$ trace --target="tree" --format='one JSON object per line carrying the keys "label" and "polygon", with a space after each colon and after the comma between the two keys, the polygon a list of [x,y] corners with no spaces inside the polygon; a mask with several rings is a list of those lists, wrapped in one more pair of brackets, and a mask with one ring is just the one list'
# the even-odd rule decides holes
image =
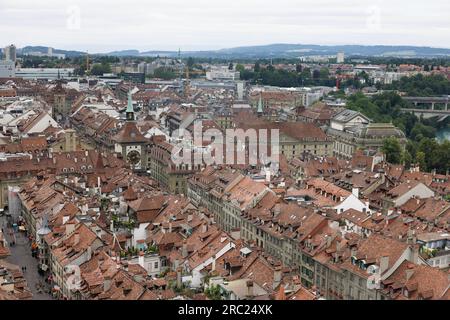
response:
{"label": "tree", "polygon": [[155,69],[154,72],[153,77],[165,80],[168,80],[175,79],[177,76],[175,72],[173,70],[162,67]]}
{"label": "tree", "polygon": [[206,296],[210,299],[213,300],[222,300],[221,291],[219,286],[217,285],[210,285],[205,291]]}
{"label": "tree", "polygon": [[228,68],[229,70],[233,70],[233,64],[234,63],[230,62]]}
{"label": "tree", "polygon": [[407,170],[408,169],[411,167],[411,166],[413,159],[410,153],[406,150],[402,153],[402,162]]}
{"label": "tree", "polygon": [[254,66],[254,72],[257,73],[261,71],[259,70],[261,70],[259,61],[256,61],[255,65]]}
{"label": "tree", "polygon": [[104,62],[106,63],[97,64],[99,63],[93,65],[91,69],[91,74],[94,75],[102,75],[106,73],[111,73],[111,68],[109,64],[109,63]]}
{"label": "tree", "polygon": [[187,65],[189,69],[193,69],[191,68],[193,67],[195,62],[193,58],[191,57],[190,56],[187,60]]}
{"label": "tree", "polygon": [[320,79],[320,70],[315,69],[313,72],[313,79],[316,80]]}
{"label": "tree", "polygon": [[418,151],[416,155],[416,163],[419,167],[421,171],[425,171],[427,170],[426,161],[426,157],[424,152],[420,151]]}
{"label": "tree", "polygon": [[386,157],[386,161],[393,164],[400,164],[402,159],[402,149],[398,139],[394,137],[390,137],[386,139],[385,139],[383,143],[382,150],[385,153]]}

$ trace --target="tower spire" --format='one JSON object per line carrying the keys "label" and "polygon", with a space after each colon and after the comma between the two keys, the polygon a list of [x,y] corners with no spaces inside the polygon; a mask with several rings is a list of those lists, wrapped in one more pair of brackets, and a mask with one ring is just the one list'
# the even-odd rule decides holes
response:
{"label": "tower spire", "polygon": [[259,114],[263,113],[263,106],[262,99],[262,95],[260,92],[259,98],[257,110],[258,115]]}
{"label": "tower spire", "polygon": [[131,89],[128,93],[128,100],[126,112],[126,120],[129,121],[134,121],[135,119],[134,114],[134,110],[132,102],[132,100]]}

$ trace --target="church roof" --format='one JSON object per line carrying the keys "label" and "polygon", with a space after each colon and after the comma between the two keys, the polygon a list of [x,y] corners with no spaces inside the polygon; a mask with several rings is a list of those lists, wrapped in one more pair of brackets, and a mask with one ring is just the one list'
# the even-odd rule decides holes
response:
{"label": "church roof", "polygon": [[113,140],[119,143],[130,143],[137,142],[139,143],[148,142],[148,139],[144,137],[140,131],[138,129],[135,123],[133,122],[129,122],[127,121],[118,133],[113,138]]}

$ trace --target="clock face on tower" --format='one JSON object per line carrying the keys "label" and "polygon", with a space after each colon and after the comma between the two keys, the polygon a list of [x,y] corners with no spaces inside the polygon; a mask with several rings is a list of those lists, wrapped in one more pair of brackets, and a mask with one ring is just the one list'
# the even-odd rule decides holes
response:
{"label": "clock face on tower", "polygon": [[136,150],[132,150],[127,154],[127,158],[128,162],[134,166],[138,164],[140,161],[140,153]]}

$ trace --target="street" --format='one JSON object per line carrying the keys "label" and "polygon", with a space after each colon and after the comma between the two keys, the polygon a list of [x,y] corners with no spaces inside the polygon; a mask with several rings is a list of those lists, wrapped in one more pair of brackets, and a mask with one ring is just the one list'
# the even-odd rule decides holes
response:
{"label": "street", "polygon": [[[24,271],[24,276],[27,281],[28,286],[33,294],[33,300],[51,300],[52,298],[48,291],[49,285],[44,282],[44,277],[38,274],[38,260],[31,255],[31,247],[29,241],[23,232],[15,232],[11,228],[7,228],[7,218],[3,215],[0,219],[0,226],[4,229],[4,234],[9,244],[9,248],[12,254],[5,260],[8,262],[16,265],[20,267],[26,267],[26,271]],[[11,241],[15,238],[15,245],[11,245]],[[46,290],[39,290],[43,285]],[[14,232],[12,238],[10,232]]]}

